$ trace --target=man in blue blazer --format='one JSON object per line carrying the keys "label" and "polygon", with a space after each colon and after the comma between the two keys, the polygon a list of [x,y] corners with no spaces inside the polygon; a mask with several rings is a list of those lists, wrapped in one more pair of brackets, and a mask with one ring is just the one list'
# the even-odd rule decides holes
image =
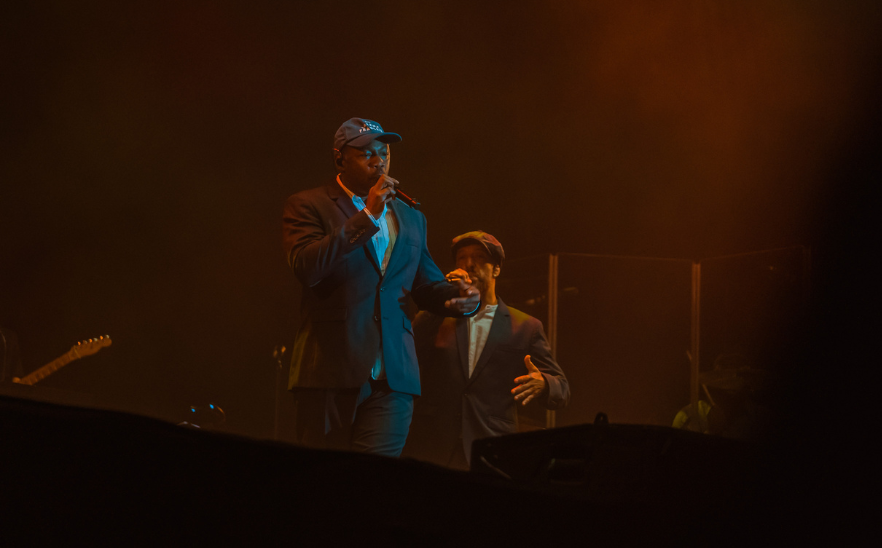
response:
{"label": "man in blue blazer", "polygon": [[334,150],[337,178],[322,186],[294,194],[286,201],[283,217],[283,243],[289,265],[302,285],[301,323],[293,346],[289,383],[295,402],[295,437],[297,442],[310,447],[344,449],[397,456],[401,454],[412,417],[413,398],[421,392],[411,321],[418,307],[440,315],[460,316],[476,312],[480,297],[476,288],[461,280],[448,282],[433,261],[426,245],[426,219],[422,214],[395,199],[397,181],[388,176],[389,144],[402,140],[398,134],[386,132],[376,121],[353,118],[344,123],[335,134]]}
{"label": "man in blue blazer", "polygon": [[413,324],[423,382],[423,395],[417,400],[410,434],[404,455],[458,469],[469,469],[472,441],[481,438],[518,432],[517,405],[534,401],[552,410],[566,407],[570,394],[567,379],[552,355],[540,321],[507,305],[496,295],[495,282],[501,271],[504,252],[497,238],[478,230],[453,239],[453,254],[457,269],[447,275],[448,279],[469,280],[482,293],[479,313],[467,318],[447,318],[426,312],[420,313]]}

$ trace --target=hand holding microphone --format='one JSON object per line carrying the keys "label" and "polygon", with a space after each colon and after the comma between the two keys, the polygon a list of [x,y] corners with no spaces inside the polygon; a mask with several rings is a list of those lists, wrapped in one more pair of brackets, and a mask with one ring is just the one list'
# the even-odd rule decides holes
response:
{"label": "hand holding microphone", "polygon": [[384,165],[380,168],[382,173],[374,187],[371,191],[371,195],[376,188],[379,194],[385,188],[392,188],[381,195],[383,198],[382,205],[379,205],[379,211],[374,212],[374,209],[367,203],[369,210],[376,216],[382,212],[383,205],[396,197],[411,208],[418,210],[420,207],[420,203],[401,191],[399,182],[387,175],[389,171],[391,163],[391,147],[386,146],[386,156],[384,161]]}
{"label": "hand holding microphone", "polygon": [[455,283],[460,280],[462,280],[467,284],[472,284],[470,277],[466,271],[458,268],[446,274],[445,277],[448,282]]}
{"label": "hand holding microphone", "polygon": [[365,201],[365,205],[372,215],[377,218],[381,215],[386,204],[394,198],[396,194],[395,186],[397,181],[383,174],[379,178],[372,188],[371,188]]}

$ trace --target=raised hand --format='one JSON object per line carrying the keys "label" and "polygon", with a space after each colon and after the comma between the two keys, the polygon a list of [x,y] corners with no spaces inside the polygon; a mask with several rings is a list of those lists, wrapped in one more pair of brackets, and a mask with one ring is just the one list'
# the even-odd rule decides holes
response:
{"label": "raised hand", "polygon": [[385,204],[393,200],[396,194],[395,187],[398,183],[398,181],[384,174],[380,176],[378,180],[370,190],[368,195],[365,201],[365,205],[374,217],[377,218],[382,214]]}
{"label": "raised hand", "polygon": [[447,281],[453,283],[459,280],[464,280],[468,285],[472,283],[470,278],[468,274],[465,270],[459,268],[448,273],[445,277]]}
{"label": "raised hand", "polygon": [[521,401],[522,405],[526,405],[530,401],[536,397],[542,395],[547,389],[547,384],[543,375],[532,362],[530,355],[525,355],[524,362],[529,374],[513,379],[517,386],[511,391],[516,401]]}
{"label": "raised hand", "polygon": [[[451,299],[444,302],[446,307],[461,313],[466,314],[476,310],[480,304],[481,298],[479,290],[471,284],[471,281],[466,273],[459,269],[448,274],[448,280],[454,285],[458,286],[460,290],[460,297]],[[449,276],[458,272],[464,273],[465,279],[457,275],[452,280]]]}

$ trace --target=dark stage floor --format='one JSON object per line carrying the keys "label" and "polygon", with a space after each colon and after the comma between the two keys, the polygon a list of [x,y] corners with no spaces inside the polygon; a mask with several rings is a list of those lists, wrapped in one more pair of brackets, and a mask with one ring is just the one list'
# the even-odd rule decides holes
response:
{"label": "dark stage floor", "polygon": [[[677,430],[669,459],[628,459],[628,451],[608,441],[606,452],[588,447],[591,479],[580,487],[577,479],[537,474],[509,480],[487,474],[457,472],[414,461],[347,453],[311,450],[285,444],[190,429],[134,415],[0,397],[0,456],[5,476],[0,497],[3,545],[111,544],[116,545],[187,545],[211,542],[239,545],[296,544],[302,541],[420,546],[559,544],[564,539],[578,539],[579,543],[623,544],[692,543],[715,545],[810,536],[813,528],[802,521],[806,500],[784,509],[778,502],[788,497],[769,495],[781,487],[768,484],[770,471],[753,447]],[[549,432],[534,434],[527,450],[510,452],[511,457],[535,455],[536,443],[551,439]],[[510,436],[497,447],[515,444]],[[656,439],[664,431],[653,427]]]}

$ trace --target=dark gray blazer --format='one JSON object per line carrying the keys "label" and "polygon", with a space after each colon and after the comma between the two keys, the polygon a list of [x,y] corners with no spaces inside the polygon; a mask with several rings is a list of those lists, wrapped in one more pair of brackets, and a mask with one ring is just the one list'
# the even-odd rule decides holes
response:
{"label": "dark gray blazer", "polygon": [[466,458],[470,460],[472,441],[480,438],[518,432],[517,404],[511,392],[515,386],[514,379],[527,374],[524,358],[528,353],[549,384],[547,398],[537,402],[550,410],[566,407],[570,394],[567,379],[552,355],[540,321],[520,311],[509,307],[500,299],[488,337],[472,376],[468,377],[468,323],[465,319],[445,318],[422,312],[413,323],[423,383],[423,395],[416,400],[413,420],[404,455],[446,465],[458,444],[462,445]]}
{"label": "dark gray blazer", "polygon": [[389,204],[398,221],[398,233],[385,274],[381,273],[371,238],[379,229],[364,211],[359,211],[335,179],[324,186],[300,192],[288,198],[283,213],[283,245],[290,266],[303,287],[301,322],[293,348],[288,387],[339,388],[356,388],[368,380],[382,343],[386,376],[391,390],[420,395],[420,383],[411,322],[419,306],[436,314],[455,316],[460,314],[444,307],[445,300],[459,296],[458,289],[447,282],[428,252],[426,242],[426,220],[423,214],[395,200]]}

